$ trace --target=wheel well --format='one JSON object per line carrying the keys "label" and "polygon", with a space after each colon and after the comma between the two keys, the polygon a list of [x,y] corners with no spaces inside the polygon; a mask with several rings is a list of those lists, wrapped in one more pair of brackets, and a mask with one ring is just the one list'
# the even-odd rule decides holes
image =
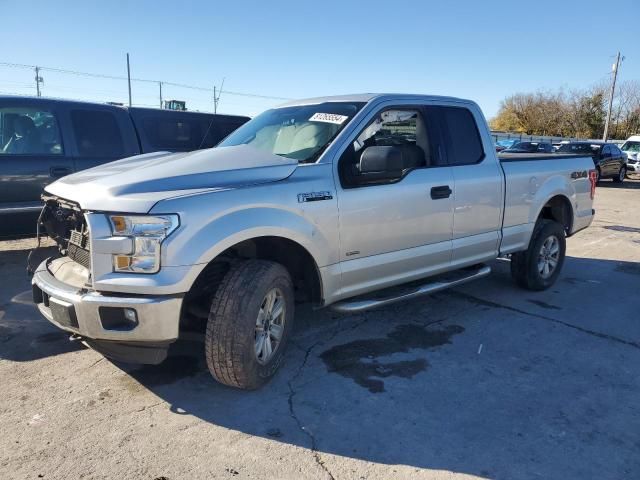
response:
{"label": "wheel well", "polygon": [[538,218],[553,220],[561,224],[564,228],[567,235],[569,235],[571,231],[573,220],[573,212],[571,204],[567,197],[562,195],[558,195],[548,200],[542,209]]}
{"label": "wheel well", "polygon": [[184,297],[182,319],[183,327],[195,326],[202,323],[202,319],[207,318],[211,300],[215,294],[219,284],[234,263],[247,259],[257,259],[270,260],[281,264],[288,270],[293,282],[297,301],[310,301],[315,304],[322,304],[322,287],[319,270],[312,256],[306,249],[296,242],[282,237],[266,236],[243,241],[227,249],[210,262],[200,274],[189,291]]}

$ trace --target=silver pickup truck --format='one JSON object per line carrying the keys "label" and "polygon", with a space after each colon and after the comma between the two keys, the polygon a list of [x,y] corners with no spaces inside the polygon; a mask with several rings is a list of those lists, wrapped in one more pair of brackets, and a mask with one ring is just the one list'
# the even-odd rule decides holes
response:
{"label": "silver pickup truck", "polygon": [[485,119],[476,103],[455,98],[394,94],[365,94],[296,101],[262,113],[227,137],[215,148],[180,154],[159,153],[136,156],[70,175],[48,186],[39,225],[59,246],[59,254],[36,267],[33,278],[34,300],[44,317],[111,359],[154,364],[164,360],[170,345],[187,329],[205,333],[205,353],[210,372],[219,382],[245,389],[257,388],[273,376],[281,362],[293,326],[295,301],[309,301],[319,307],[330,306],[342,312],[353,312],[415,297],[488,275],[491,269],[485,263],[501,256],[510,256],[513,279],[524,288],[542,290],[552,285],[559,275],[565,255],[565,239],[591,224],[596,177],[592,158],[573,155],[514,155],[497,158]]}

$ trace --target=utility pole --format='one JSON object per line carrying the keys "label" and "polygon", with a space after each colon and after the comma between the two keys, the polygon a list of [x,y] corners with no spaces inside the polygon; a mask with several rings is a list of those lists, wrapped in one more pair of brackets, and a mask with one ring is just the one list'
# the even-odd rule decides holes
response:
{"label": "utility pole", "polygon": [[216,86],[214,86],[214,93],[213,97],[214,103],[214,114],[217,113],[217,109],[219,101],[221,95],[225,80],[224,76],[221,85],[220,90],[218,91]]}
{"label": "utility pole", "polygon": [[[607,114],[603,138],[603,141],[607,141],[612,111],[612,107],[615,90],[615,88],[619,66],[621,60],[621,55],[618,51],[615,64],[613,66],[613,77],[609,99],[608,111]],[[624,56],[622,58],[624,61]]]}
{"label": "utility pole", "polygon": [[127,70],[128,86],[129,106],[130,108],[132,105],[132,100],[131,83],[130,68],[129,53],[126,54],[127,64]]}
{"label": "utility pole", "polygon": [[162,110],[163,106],[162,87],[162,83],[160,80],[159,83],[159,93],[160,107]]}
{"label": "utility pole", "polygon": [[37,65],[35,68],[35,79],[36,83],[37,97],[41,97],[40,84],[43,83],[43,79],[40,75],[39,73],[40,69]]}

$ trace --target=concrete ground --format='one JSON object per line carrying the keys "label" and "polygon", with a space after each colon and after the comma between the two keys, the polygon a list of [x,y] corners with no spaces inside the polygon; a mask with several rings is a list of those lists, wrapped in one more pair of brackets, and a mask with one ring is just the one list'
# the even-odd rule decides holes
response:
{"label": "concrete ground", "polygon": [[548,291],[537,293],[517,289],[510,280],[508,261],[495,261],[493,274],[487,279],[441,294],[360,315],[342,315],[300,307],[296,315],[297,331],[283,367],[274,380],[261,391],[246,393],[216,384],[205,369],[201,345],[183,342],[162,366],[118,366],[73,342],[41,318],[30,302],[29,281],[24,270],[27,242],[3,242],[0,260],[0,479],[179,479],[248,478],[298,479],[459,478],[528,479],[640,479],[640,182],[627,182],[621,187],[606,181],[597,189],[595,221],[591,228],[568,240],[568,258],[558,283]]}

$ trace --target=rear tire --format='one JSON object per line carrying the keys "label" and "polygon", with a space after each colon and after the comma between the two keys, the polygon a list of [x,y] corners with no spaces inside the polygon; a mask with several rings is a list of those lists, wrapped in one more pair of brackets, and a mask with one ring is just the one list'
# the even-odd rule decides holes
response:
{"label": "rear tire", "polygon": [[557,279],[563,266],[566,250],[566,241],[564,227],[556,221],[542,219],[537,222],[527,251],[514,253],[511,257],[511,274],[516,283],[523,288],[536,291],[544,290],[552,286]]}
{"label": "rear tire", "polygon": [[269,261],[252,259],[244,261],[231,268],[222,281],[213,299],[206,329],[205,350],[208,369],[214,378],[225,385],[248,390],[257,389],[269,381],[282,363],[284,351],[293,328],[294,312],[294,298],[293,285],[288,271],[280,264]]}
{"label": "rear tire", "polygon": [[623,183],[624,180],[626,176],[626,167],[622,166],[620,170],[617,177],[614,177],[613,180],[616,183]]}

